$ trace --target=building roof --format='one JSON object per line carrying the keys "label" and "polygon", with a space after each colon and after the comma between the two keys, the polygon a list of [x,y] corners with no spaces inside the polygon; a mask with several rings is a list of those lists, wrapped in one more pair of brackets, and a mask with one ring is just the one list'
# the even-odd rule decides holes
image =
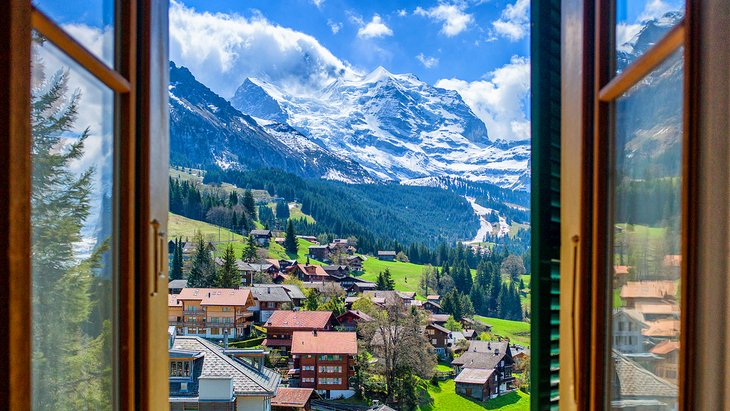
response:
{"label": "building roof", "polygon": [[637,302],[635,305],[636,310],[644,314],[655,314],[678,315],[680,310],[679,304],[665,303],[667,302],[649,303],[645,303]]}
{"label": "building roof", "polygon": [[616,374],[618,386],[618,394],[622,397],[675,397],[678,391],[677,386],[667,381],[660,378],[616,350],[613,350],[613,357],[614,365],[613,369]]}
{"label": "building roof", "polygon": [[456,383],[475,384],[485,384],[496,370],[492,369],[464,368],[454,380]]}
{"label": "building roof", "polygon": [[314,392],[314,390],[310,388],[296,388],[282,387],[278,389],[276,396],[271,399],[271,406],[300,408],[304,408]]}
{"label": "building roof", "polygon": [[365,313],[359,310],[349,310],[337,317],[338,321],[340,321],[340,318],[343,318],[347,316],[351,316],[363,321],[372,321],[373,319],[372,317]]}
{"label": "building roof", "polygon": [[326,272],[322,266],[317,265],[313,265],[297,264],[296,268],[303,273],[310,276],[329,277],[330,275]]}
{"label": "building roof", "polygon": [[223,353],[223,349],[212,343],[198,337],[188,336],[176,336],[172,351],[177,350],[202,353],[203,357],[202,371],[199,377],[232,377],[235,395],[250,395],[254,394],[267,395],[273,395],[277,390],[281,377],[276,371],[264,367],[260,370],[231,358]]}
{"label": "building roof", "polygon": [[680,321],[675,319],[661,319],[663,320],[651,321],[647,321],[648,329],[642,330],[642,334],[646,336],[653,337],[675,337],[679,335],[680,329]]}
{"label": "building roof", "polygon": [[628,275],[629,273],[629,268],[631,267],[624,265],[615,265],[614,268],[614,275]]}
{"label": "building roof", "polygon": [[250,296],[250,291],[247,289],[234,289],[212,288],[183,288],[178,296],[178,300],[194,300],[201,301],[201,305],[208,306],[218,305],[221,306],[246,306]]}
{"label": "building roof", "polygon": [[[401,304],[404,302],[402,296],[398,292],[394,291],[369,290],[365,290],[363,294],[376,304],[382,304],[384,303],[390,305]],[[382,299],[382,301],[378,299]]]}
{"label": "building roof", "polygon": [[651,298],[662,299],[667,297],[674,298],[676,291],[676,284],[674,281],[665,280],[661,281],[630,281],[623,285],[620,292],[620,298]]}
{"label": "building roof", "polygon": [[366,258],[360,255],[355,255],[351,256],[348,256],[347,259],[349,261],[353,261],[357,259],[358,259],[361,261],[365,261],[366,259]]}
{"label": "building roof", "polygon": [[448,335],[451,331],[447,329],[446,328],[434,323],[433,323],[426,325],[426,328],[430,328],[429,327],[437,330]]}
{"label": "building roof", "polygon": [[411,299],[415,298],[416,293],[414,292],[397,292],[402,298],[407,299]]}
{"label": "building roof", "polygon": [[306,297],[299,287],[295,285],[285,284],[283,284],[280,286],[287,290],[287,292],[292,299],[305,299]]}
{"label": "building roof", "polygon": [[357,354],[357,341],[355,332],[317,331],[295,331],[292,337],[291,354],[330,354],[353,355]]}
{"label": "building roof", "polygon": [[291,298],[287,292],[283,287],[271,285],[258,285],[253,287],[247,288],[250,289],[254,299],[260,302],[279,302],[283,303],[287,302],[291,302]]}
{"label": "building roof", "polygon": [[377,288],[377,284],[373,283],[374,282],[359,281],[354,284],[355,285],[359,288],[362,289],[368,288],[369,289],[373,289]]}
{"label": "building roof", "polygon": [[186,288],[187,286],[187,280],[181,279],[175,279],[177,280],[173,280],[168,283],[168,289],[179,289]]}
{"label": "building roof", "polygon": [[396,252],[394,251],[378,251],[378,256],[396,256]]}
{"label": "building roof", "polygon": [[329,245],[312,245],[307,248],[309,249],[328,249],[330,248]]}
{"label": "building roof", "polygon": [[176,294],[172,294],[168,295],[168,307],[182,307],[182,302],[178,299],[178,295]]}
{"label": "building roof", "polygon": [[295,311],[280,310],[274,311],[265,324],[266,327],[285,328],[322,329],[326,329],[334,314],[330,311]]}
{"label": "building roof", "polygon": [[237,263],[237,267],[239,271],[260,272],[264,272],[275,266],[270,263],[248,263],[238,260]]}
{"label": "building roof", "polygon": [[429,295],[425,298],[430,301],[437,300],[435,301],[440,300],[440,295]]}
{"label": "building roof", "polygon": [[431,314],[430,319],[431,322],[440,323],[445,323],[451,315],[447,314]]}
{"label": "building roof", "polygon": [[665,355],[669,353],[679,349],[679,341],[674,341],[666,340],[661,342],[655,346],[650,350],[650,353],[660,355]]}
{"label": "building roof", "polygon": [[464,330],[463,331],[463,335],[467,338],[474,338],[478,335],[476,335],[476,330],[470,329],[466,329]]}
{"label": "building roof", "polygon": [[504,359],[509,347],[508,342],[480,341],[471,341],[469,349],[460,356],[452,361],[452,365],[458,365],[464,368],[471,368],[488,369],[495,368],[503,358]]}
{"label": "building roof", "polygon": [[258,236],[270,236],[271,234],[271,230],[252,230],[248,233],[251,235]]}

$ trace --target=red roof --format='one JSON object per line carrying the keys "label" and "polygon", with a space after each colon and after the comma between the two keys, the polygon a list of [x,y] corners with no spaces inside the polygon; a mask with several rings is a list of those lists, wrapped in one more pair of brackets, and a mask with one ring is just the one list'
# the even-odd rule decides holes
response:
{"label": "red roof", "polygon": [[310,388],[297,388],[279,387],[276,396],[271,399],[271,406],[288,407],[304,408],[309,400],[314,390]]}
{"label": "red roof", "polygon": [[272,313],[264,327],[301,329],[325,329],[329,325],[333,315],[331,311],[291,311],[279,310]]}
{"label": "red roof", "polygon": [[653,298],[660,299],[668,297],[674,298],[676,291],[676,284],[674,281],[665,280],[661,281],[631,281],[622,286],[620,293],[620,298]]}
{"label": "red roof", "polygon": [[178,300],[189,301],[201,301],[200,305],[207,306],[246,306],[250,298],[250,291],[247,289],[234,289],[212,288],[184,288],[178,296]]}
{"label": "red roof", "polygon": [[650,352],[654,354],[663,355],[667,354],[671,352],[679,349],[679,341],[674,341],[666,340],[661,342],[651,349]]}
{"label": "red roof", "polygon": [[317,276],[328,277],[329,275],[321,266],[317,265],[310,265],[298,264],[297,267],[300,271],[307,275],[312,276]]}
{"label": "red roof", "polygon": [[355,332],[340,332],[330,331],[332,332],[320,331],[316,332],[312,331],[297,331],[293,333],[291,352],[293,354],[335,354],[352,355],[357,354],[357,341]]}
{"label": "red roof", "polygon": [[174,294],[170,294],[169,296],[168,294],[168,307],[182,307],[182,302],[178,300],[178,295]]}

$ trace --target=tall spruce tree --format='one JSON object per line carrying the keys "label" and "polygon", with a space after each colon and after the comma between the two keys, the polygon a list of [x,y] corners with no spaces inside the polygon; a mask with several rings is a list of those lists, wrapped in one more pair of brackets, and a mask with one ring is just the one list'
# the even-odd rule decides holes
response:
{"label": "tall spruce tree", "polygon": [[107,315],[91,316],[100,306],[94,298],[103,294],[102,288],[112,287],[105,277],[109,267],[103,265],[110,259],[108,242],[99,238],[96,247],[88,258],[81,258],[73,248],[82,240],[82,228],[89,223],[94,174],[93,167],[76,174],[71,167],[85,155],[85,143],[91,131],[87,129],[78,134],[74,127],[82,97],[79,91],[68,94],[69,71],[62,68],[47,78],[43,62],[37,57],[43,41],[37,38],[33,48],[33,83],[31,101],[31,121],[32,131],[31,154],[32,165],[31,216],[32,302],[34,309],[32,317],[32,406],[39,410],[112,409],[111,398],[112,365],[111,352],[111,326]]}
{"label": "tall spruce tree", "polygon": [[232,244],[229,244],[224,253],[223,258],[222,265],[220,270],[218,287],[223,288],[237,288],[241,286],[241,275],[238,269]]}
{"label": "tall spruce tree", "polygon": [[296,256],[298,252],[298,244],[293,225],[292,221],[290,220],[287,225],[286,234],[284,245],[287,253],[292,254]]}
{"label": "tall spruce tree", "polygon": [[205,241],[204,240],[201,233],[197,232],[194,238],[196,248],[192,256],[192,264],[188,280],[188,287],[195,288],[213,287],[218,283],[217,272],[213,259]]}
{"label": "tall spruce tree", "polygon": [[243,203],[244,210],[245,210],[249,220],[257,220],[256,207],[256,203],[251,190],[247,190],[244,192]]}
{"label": "tall spruce tree", "polygon": [[250,263],[256,261],[257,251],[257,247],[256,242],[253,236],[249,235],[248,238],[247,243],[244,248],[243,251],[242,259],[246,262]]}
{"label": "tall spruce tree", "polygon": [[172,262],[172,268],[170,274],[170,279],[173,280],[183,279],[183,247],[181,239],[177,238],[175,240]]}

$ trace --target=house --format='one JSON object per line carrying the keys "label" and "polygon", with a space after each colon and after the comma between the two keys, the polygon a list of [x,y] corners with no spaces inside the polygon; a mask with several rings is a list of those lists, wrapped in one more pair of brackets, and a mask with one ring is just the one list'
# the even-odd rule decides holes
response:
{"label": "house", "polygon": [[[300,307],[303,303],[306,297],[302,291],[297,285],[284,284],[279,285],[284,288],[292,301],[293,307]],[[255,285],[258,286],[260,285]]]}
{"label": "house", "polygon": [[327,273],[322,266],[307,264],[297,264],[289,269],[289,274],[304,282],[334,282],[336,279]]}
{"label": "house", "polygon": [[179,300],[177,294],[168,294],[168,325],[174,330],[176,334],[183,334],[183,326],[176,323],[182,320],[183,316],[183,306],[182,301]]}
{"label": "house", "polygon": [[279,275],[279,271],[274,264],[268,262],[264,263],[247,263],[240,260],[237,260],[238,269],[242,276],[242,284],[249,286],[253,283],[254,276],[258,273],[261,274],[266,273],[273,279]]}
{"label": "house", "polygon": [[498,376],[494,368],[486,369],[469,368],[461,371],[455,379],[455,389],[456,393],[468,396],[476,399],[482,401],[496,397],[500,394],[498,380]]}
{"label": "house", "polygon": [[309,388],[302,388],[280,387],[276,395],[271,401],[271,411],[310,411],[312,397],[316,395],[313,389]]}
{"label": "house", "polygon": [[396,256],[396,252],[394,251],[378,251],[377,254],[378,259],[382,260],[383,261],[394,261]]}
{"label": "house", "polygon": [[[375,304],[383,307],[391,305],[401,305],[405,310],[406,306],[404,300],[404,299],[398,292],[394,291],[388,291],[374,290],[376,291],[365,290],[363,294],[364,297],[368,298]],[[410,305],[410,302],[407,304]]]}
{"label": "house", "polygon": [[179,294],[182,290],[182,289],[187,287],[187,280],[181,279],[176,279],[178,280],[173,280],[168,283],[168,294]]}
{"label": "house", "polygon": [[621,287],[628,282],[629,274],[630,267],[623,265],[615,265],[613,268],[613,277],[614,287],[617,288]]}
{"label": "house", "polygon": [[513,390],[515,378],[511,375],[514,363],[510,347],[509,342],[481,341],[474,340],[470,342],[469,348],[460,356],[451,362],[456,372],[460,374],[463,370],[470,369],[475,369],[494,370],[496,389],[490,395],[496,396]]}
{"label": "house", "polygon": [[335,280],[340,281],[349,275],[350,271],[348,266],[344,265],[329,265],[322,268],[327,274],[335,279]]}
{"label": "house", "polygon": [[[247,335],[252,315],[254,315],[247,309],[255,304],[251,291],[242,289],[196,288],[185,288],[176,296],[170,296],[168,304],[169,325],[175,326],[179,335],[195,335],[210,338],[222,338],[226,335],[232,338],[240,338]],[[182,308],[177,308],[179,303]],[[176,301],[172,302],[173,297]]]}
{"label": "house", "polygon": [[354,255],[352,256],[347,257],[347,263],[352,271],[354,271],[358,272],[363,270],[363,264],[366,258],[360,255]]}
{"label": "house", "polygon": [[442,311],[441,305],[436,302],[430,300],[426,300],[428,301],[422,302],[421,307],[426,310],[432,313],[436,314],[440,314]]}
{"label": "house", "polygon": [[620,297],[623,302],[625,307],[632,308],[638,303],[659,303],[669,301],[674,301],[677,290],[675,281],[664,280],[662,281],[629,281],[620,288]]}
{"label": "house", "polygon": [[678,386],[659,377],[626,356],[613,349],[612,355],[613,365],[610,369],[613,375],[610,379],[611,387],[610,391],[612,395],[611,402],[611,409],[646,410],[666,411],[680,409],[677,402]]}
{"label": "house", "polygon": [[260,284],[256,286],[248,288],[251,292],[256,304],[248,309],[254,313],[254,321],[258,323],[265,323],[273,313],[278,310],[289,310],[294,308],[294,304],[287,291],[284,287],[272,284]]}
{"label": "house", "polygon": [[249,235],[253,237],[258,246],[264,247],[268,247],[270,241],[273,236],[271,230],[261,229],[263,230],[250,230]]}
{"label": "house", "polygon": [[443,326],[448,320],[450,316],[449,314],[431,314],[430,319],[429,317],[429,322],[437,324]]}
{"label": "house", "polygon": [[358,281],[353,284],[349,291],[353,293],[365,293],[369,291],[376,291],[377,288],[377,284],[372,282],[362,281]]}
{"label": "house", "polygon": [[331,330],[337,321],[334,315],[331,311],[285,311],[275,311],[268,319],[264,326],[266,329],[266,339],[261,344],[269,348],[279,349],[288,353],[292,345],[292,334],[296,331],[324,331]]}
{"label": "house", "polygon": [[449,330],[439,325],[433,323],[426,325],[425,330],[426,335],[429,342],[433,346],[436,353],[440,358],[446,358],[448,354],[447,350],[448,346],[448,342],[450,334]]}
{"label": "house", "polygon": [[312,388],[327,398],[349,398],[355,393],[350,384],[350,378],[354,376],[355,357],[357,353],[357,343],[356,332],[333,332],[312,330],[314,331],[294,331],[292,338],[291,353],[294,360],[294,369],[299,371],[299,385],[304,388]]}
{"label": "house", "polygon": [[665,340],[653,347],[650,351],[650,353],[659,357],[659,358],[654,365],[654,374],[659,377],[676,384],[678,380],[679,351],[680,345],[679,341],[675,341]]}
{"label": "house", "polygon": [[426,298],[427,301],[436,302],[434,303],[440,304],[441,297],[439,296],[441,295],[428,295]]}
{"label": "house", "polygon": [[300,235],[296,235],[296,238],[304,240],[309,242],[318,244],[318,240],[316,236]]}
{"label": "house", "polygon": [[353,292],[353,286],[357,283],[365,283],[376,284],[351,275],[346,276],[337,280],[341,286],[345,291],[349,293]]}
{"label": "house", "polygon": [[351,309],[337,317],[337,320],[343,330],[348,331],[357,331],[357,324],[362,321],[368,322],[373,320],[371,316],[361,311],[357,310],[351,310]]}
{"label": "house", "polygon": [[328,245],[313,245],[308,247],[308,253],[309,257],[319,261],[325,261],[329,260],[330,254],[332,250]]}
{"label": "house", "polygon": [[261,365],[257,367],[226,355],[225,350],[202,338],[191,336],[173,336],[169,350],[169,403],[171,411],[180,411],[192,409],[209,410],[254,410],[269,411],[270,402],[277,392],[281,378],[278,373]]}
{"label": "house", "polygon": [[476,330],[470,329],[464,329],[462,332],[464,336],[467,340],[474,340],[478,338],[478,334],[477,334]]}
{"label": "house", "polygon": [[642,331],[649,328],[642,314],[638,310],[627,308],[623,308],[616,311],[612,317],[613,348],[621,353],[628,354],[646,352],[646,340]]}

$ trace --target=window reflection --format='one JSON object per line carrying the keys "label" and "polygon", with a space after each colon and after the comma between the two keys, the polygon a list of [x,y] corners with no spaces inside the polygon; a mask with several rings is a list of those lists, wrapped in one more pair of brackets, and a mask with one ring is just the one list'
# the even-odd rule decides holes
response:
{"label": "window reflection", "polygon": [[613,231],[611,247],[613,280],[612,317],[611,405],[615,409],[676,410],[680,322],[680,274],[682,134],[683,57],[681,49],[615,102],[613,161],[611,177],[613,199],[610,209]]}
{"label": "window reflection", "polygon": [[113,93],[86,73],[51,44],[36,35],[33,46],[32,69],[32,190],[31,194],[32,254],[32,370],[33,410],[112,410],[113,393],[112,387],[114,316],[114,271],[112,219],[113,199]]}

